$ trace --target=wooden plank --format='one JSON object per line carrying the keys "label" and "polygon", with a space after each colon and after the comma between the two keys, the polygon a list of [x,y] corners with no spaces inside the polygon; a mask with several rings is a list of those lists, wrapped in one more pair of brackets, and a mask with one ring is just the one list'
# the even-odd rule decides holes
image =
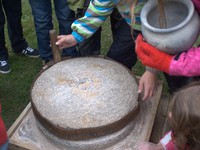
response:
{"label": "wooden plank", "polygon": [[20,115],[12,125],[7,132],[9,138],[10,137],[11,137],[15,131],[18,127],[21,122],[23,121],[24,117],[28,114],[31,109],[31,103],[29,103]]}
{"label": "wooden plank", "polygon": [[15,145],[11,143],[10,142],[8,149],[9,150],[28,150],[24,148],[21,146],[23,145],[19,146]]}
{"label": "wooden plank", "polygon": [[[155,116],[151,121],[151,126],[149,126],[148,132],[147,136],[145,140],[148,141],[150,140],[151,135],[153,126],[156,118],[157,110],[158,110],[161,97],[161,95],[163,88],[163,82],[162,81],[158,81],[158,86],[157,84],[158,89],[157,87],[157,93],[154,97],[154,99],[156,102],[154,106],[153,107],[155,108],[152,108],[156,111],[154,113],[156,114],[153,114]],[[148,115],[152,115],[152,114],[151,114]]]}
{"label": "wooden plank", "polygon": [[150,142],[157,143],[159,142],[160,138],[162,138],[165,133],[169,130],[168,121],[167,121],[169,105],[170,101],[170,96],[163,96],[160,101],[157,112],[154,124],[152,131],[151,137],[150,138]]}
{"label": "wooden plank", "polygon": [[[167,114],[165,120],[165,122],[162,129],[162,136],[166,134],[165,133],[171,130],[171,127],[168,120],[169,108],[169,107],[168,105]],[[172,99],[173,98],[169,97],[169,105],[170,103]]]}
{"label": "wooden plank", "polygon": [[12,141],[8,141],[10,142],[9,145],[8,150],[29,150],[33,149],[29,146],[22,144],[17,144],[16,142],[16,144]]}

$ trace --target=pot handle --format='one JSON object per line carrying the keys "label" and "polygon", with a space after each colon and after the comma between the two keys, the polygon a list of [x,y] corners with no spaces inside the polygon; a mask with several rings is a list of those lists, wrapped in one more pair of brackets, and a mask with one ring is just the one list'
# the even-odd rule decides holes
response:
{"label": "pot handle", "polygon": [[54,44],[57,42],[57,35],[56,30],[53,29],[49,31],[51,44],[53,55],[54,64],[55,63],[62,61],[61,60],[61,56],[60,51],[58,45]]}

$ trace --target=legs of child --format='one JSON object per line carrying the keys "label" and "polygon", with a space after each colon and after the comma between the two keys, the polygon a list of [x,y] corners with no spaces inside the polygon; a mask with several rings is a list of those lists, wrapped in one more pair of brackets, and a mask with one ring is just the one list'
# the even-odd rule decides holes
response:
{"label": "legs of child", "polygon": [[138,150],[164,150],[163,146],[159,143],[157,144],[152,143],[148,142],[140,142],[139,144],[138,142],[137,149]]}

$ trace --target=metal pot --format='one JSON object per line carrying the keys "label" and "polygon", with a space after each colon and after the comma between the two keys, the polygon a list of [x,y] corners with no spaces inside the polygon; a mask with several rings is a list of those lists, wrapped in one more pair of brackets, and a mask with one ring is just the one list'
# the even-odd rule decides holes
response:
{"label": "metal pot", "polygon": [[142,29],[142,33],[146,41],[160,50],[170,54],[176,54],[180,52],[185,51],[192,47],[193,45],[196,41],[199,35],[200,27],[200,20],[198,15],[194,8],[194,6],[191,0],[165,0],[163,1],[164,5],[164,11],[166,19],[166,26],[165,28],[161,28],[159,22],[159,13],[157,0],[149,0],[145,5],[142,10],[141,15]]}

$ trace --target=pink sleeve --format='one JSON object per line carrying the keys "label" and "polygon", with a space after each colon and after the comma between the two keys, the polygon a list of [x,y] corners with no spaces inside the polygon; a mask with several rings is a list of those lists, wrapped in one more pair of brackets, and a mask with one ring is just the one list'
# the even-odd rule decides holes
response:
{"label": "pink sleeve", "polygon": [[194,47],[185,52],[181,53],[177,61],[175,58],[171,61],[169,69],[169,73],[170,75],[179,76],[200,76],[200,47],[198,48],[194,48]]}
{"label": "pink sleeve", "polygon": [[174,144],[172,140],[172,131],[171,131],[167,133],[166,133],[164,137],[160,140],[160,144],[163,146],[164,150],[178,150],[176,146]]}
{"label": "pink sleeve", "polygon": [[192,0],[193,3],[195,7],[199,14],[200,14],[200,0]]}

